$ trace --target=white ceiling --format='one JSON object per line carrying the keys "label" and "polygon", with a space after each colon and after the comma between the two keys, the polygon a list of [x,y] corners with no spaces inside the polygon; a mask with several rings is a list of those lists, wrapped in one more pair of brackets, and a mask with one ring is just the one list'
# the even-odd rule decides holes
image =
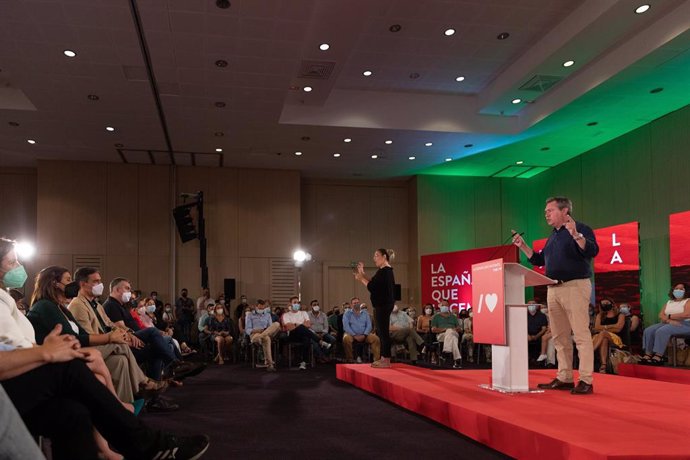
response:
{"label": "white ceiling", "polygon": [[[665,44],[674,36],[660,37],[647,49],[620,51],[613,67],[577,80],[606,54],[616,53],[628,38],[657,31],[659,22],[672,16],[679,27],[690,19],[676,16],[688,2],[675,0],[636,2],[628,0],[232,0],[229,9],[218,9],[215,0],[136,0],[161,103],[163,122],[150,83],[129,0],[0,0],[0,103],[0,166],[34,166],[37,159],[58,159],[170,163],[164,125],[174,152],[196,152],[201,155],[174,154],[178,164],[299,169],[306,176],[345,177],[389,177],[404,174],[410,167],[411,154],[418,169],[479,151],[482,144],[500,145],[516,141],[521,132]],[[510,104],[513,97],[524,97],[517,88],[536,72],[563,77],[556,94],[542,94],[539,107]],[[304,60],[333,62],[333,72],[327,81],[297,77]],[[630,12],[639,3],[652,3],[650,11],[640,16]],[[578,64],[569,70],[560,66],[564,55],[574,56]],[[78,52],[74,59],[63,56],[65,48]],[[457,32],[448,38],[443,32],[450,26]],[[388,31],[392,24],[402,25],[398,33]],[[502,31],[511,34],[507,40],[496,39]],[[319,51],[320,43],[330,43],[329,51]],[[217,60],[226,60],[227,68],[216,67]],[[315,88],[310,94],[301,90],[306,84]],[[362,76],[364,69],[373,71],[371,78]],[[88,100],[89,94],[98,95],[99,101]],[[106,132],[105,126],[115,126],[115,132]]]}

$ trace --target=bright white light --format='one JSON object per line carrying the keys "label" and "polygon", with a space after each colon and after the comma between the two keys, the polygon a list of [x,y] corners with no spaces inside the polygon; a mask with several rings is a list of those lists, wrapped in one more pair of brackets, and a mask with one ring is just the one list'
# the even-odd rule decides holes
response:
{"label": "bright white light", "polygon": [[64,50],[63,53],[66,56],[72,58],[76,56],[76,52],[75,52],[71,50]]}
{"label": "bright white light", "polygon": [[307,253],[304,251],[300,249],[301,250],[296,250],[293,254],[293,260],[297,262],[303,262],[308,259],[307,258]]}
{"label": "bright white light", "polygon": [[339,153],[335,153],[334,152],[333,157],[338,158],[342,155]]}
{"label": "bright white light", "polygon": [[522,102],[522,100],[518,98],[517,98],[513,100],[512,101],[513,104],[518,104]]}
{"label": "bright white light", "polygon": [[301,156],[302,154],[302,152],[300,151],[296,151],[294,154],[297,156]]}
{"label": "bright white light", "polygon": [[393,143],[393,141],[391,140],[387,140],[386,139],[385,144],[388,144],[389,145]]}
{"label": "bright white light", "polygon": [[327,51],[330,47],[330,45],[326,43],[324,43],[319,46],[319,49],[323,51]]}
{"label": "bright white light", "polygon": [[409,155],[408,160],[414,160],[417,158],[414,156],[410,156]]}
{"label": "bright white light", "polygon": [[521,165],[525,162],[521,161],[516,161],[517,166],[518,165]]}
{"label": "bright white light", "polygon": [[221,152],[224,150],[221,148],[216,148],[215,151],[217,152]]}
{"label": "bright white light", "polygon": [[371,156],[372,159],[377,159],[378,157],[378,155],[374,154],[372,155]]}
{"label": "bright white light", "polygon": [[309,86],[305,86],[303,89],[304,92],[311,92],[313,88]]}
{"label": "bright white light", "polygon": [[32,144],[36,144],[36,141],[32,139],[28,139],[27,141],[28,143],[34,145]]}
{"label": "bright white light", "polygon": [[569,61],[565,61],[563,64],[564,67],[569,67],[573,65],[574,65],[575,61],[571,60],[567,60]]}
{"label": "bright white light", "polygon": [[448,29],[443,33],[447,36],[451,36],[455,34],[455,30],[451,28]]}
{"label": "bright white light", "polygon": [[448,162],[452,161],[452,158],[446,158],[445,161]]}
{"label": "bright white light", "polygon": [[427,142],[426,144],[425,142],[425,146],[429,147],[433,145],[433,143],[431,142]]}
{"label": "bright white light", "polygon": [[455,81],[457,82],[461,82],[465,80],[465,77],[463,76],[460,76],[456,77]]}
{"label": "bright white light", "polygon": [[14,246],[14,248],[18,258],[24,260],[29,259],[35,254],[36,250],[35,246],[32,243],[23,241],[25,242],[17,242]]}
{"label": "bright white light", "polygon": [[649,10],[650,9],[650,5],[648,4],[643,4],[635,9],[635,13],[640,14],[641,14]]}
{"label": "bright white light", "polygon": [[365,70],[363,73],[363,75],[367,77],[372,75],[373,72],[369,70]]}
{"label": "bright white light", "polygon": [[105,127],[106,131],[110,132],[114,132],[115,130],[115,128],[110,126]]}
{"label": "bright white light", "polygon": [[349,143],[353,140],[350,138],[345,138],[343,141],[346,143]]}

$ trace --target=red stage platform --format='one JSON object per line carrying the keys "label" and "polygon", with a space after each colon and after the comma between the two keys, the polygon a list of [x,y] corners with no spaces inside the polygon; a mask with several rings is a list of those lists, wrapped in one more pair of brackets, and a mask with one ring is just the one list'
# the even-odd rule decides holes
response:
{"label": "red stage platform", "polygon": [[[516,458],[543,459],[690,459],[690,422],[687,415],[690,404],[690,392],[686,385],[610,375],[595,375],[594,395],[576,396],[564,391],[549,391],[538,394],[504,394],[479,388],[479,384],[490,383],[491,370],[442,371],[397,364],[389,369],[374,369],[367,365],[337,365],[337,377],[413,412],[428,417],[494,449]],[[530,386],[549,381],[554,377],[554,370],[530,370]]]}
{"label": "red stage platform", "polygon": [[690,370],[683,368],[677,368],[662,366],[654,366],[635,364],[620,364],[618,368],[619,375],[630,377],[668,382],[673,383],[690,384]]}

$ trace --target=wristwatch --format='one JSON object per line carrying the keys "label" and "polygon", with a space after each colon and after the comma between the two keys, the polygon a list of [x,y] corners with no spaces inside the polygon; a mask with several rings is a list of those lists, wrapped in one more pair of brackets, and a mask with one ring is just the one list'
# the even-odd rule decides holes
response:
{"label": "wristwatch", "polygon": [[582,233],[578,233],[577,236],[573,237],[575,238],[573,239],[577,241],[583,239],[584,237]]}

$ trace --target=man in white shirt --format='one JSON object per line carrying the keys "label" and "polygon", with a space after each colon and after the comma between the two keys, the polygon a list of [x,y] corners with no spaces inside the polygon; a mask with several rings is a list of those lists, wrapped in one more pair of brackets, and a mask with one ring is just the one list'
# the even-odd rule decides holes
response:
{"label": "man in white shirt", "polygon": [[[310,310],[308,313],[311,324],[311,330],[318,336],[320,340],[331,345],[337,340],[329,333],[329,324],[327,315],[321,311],[321,309],[318,300],[312,300],[310,303]],[[314,351],[318,354],[318,350],[315,347]]]}
{"label": "man in white shirt", "polygon": [[319,360],[325,360],[325,356],[321,348],[329,349],[331,345],[320,339],[315,333],[310,330],[311,326],[311,322],[306,311],[302,311],[298,296],[294,296],[289,299],[288,311],[282,315],[281,321],[285,332],[287,332],[289,341],[302,344],[302,360],[299,365],[300,370],[306,370],[306,363],[309,358],[309,348],[314,343],[321,346],[317,348],[319,356]]}

